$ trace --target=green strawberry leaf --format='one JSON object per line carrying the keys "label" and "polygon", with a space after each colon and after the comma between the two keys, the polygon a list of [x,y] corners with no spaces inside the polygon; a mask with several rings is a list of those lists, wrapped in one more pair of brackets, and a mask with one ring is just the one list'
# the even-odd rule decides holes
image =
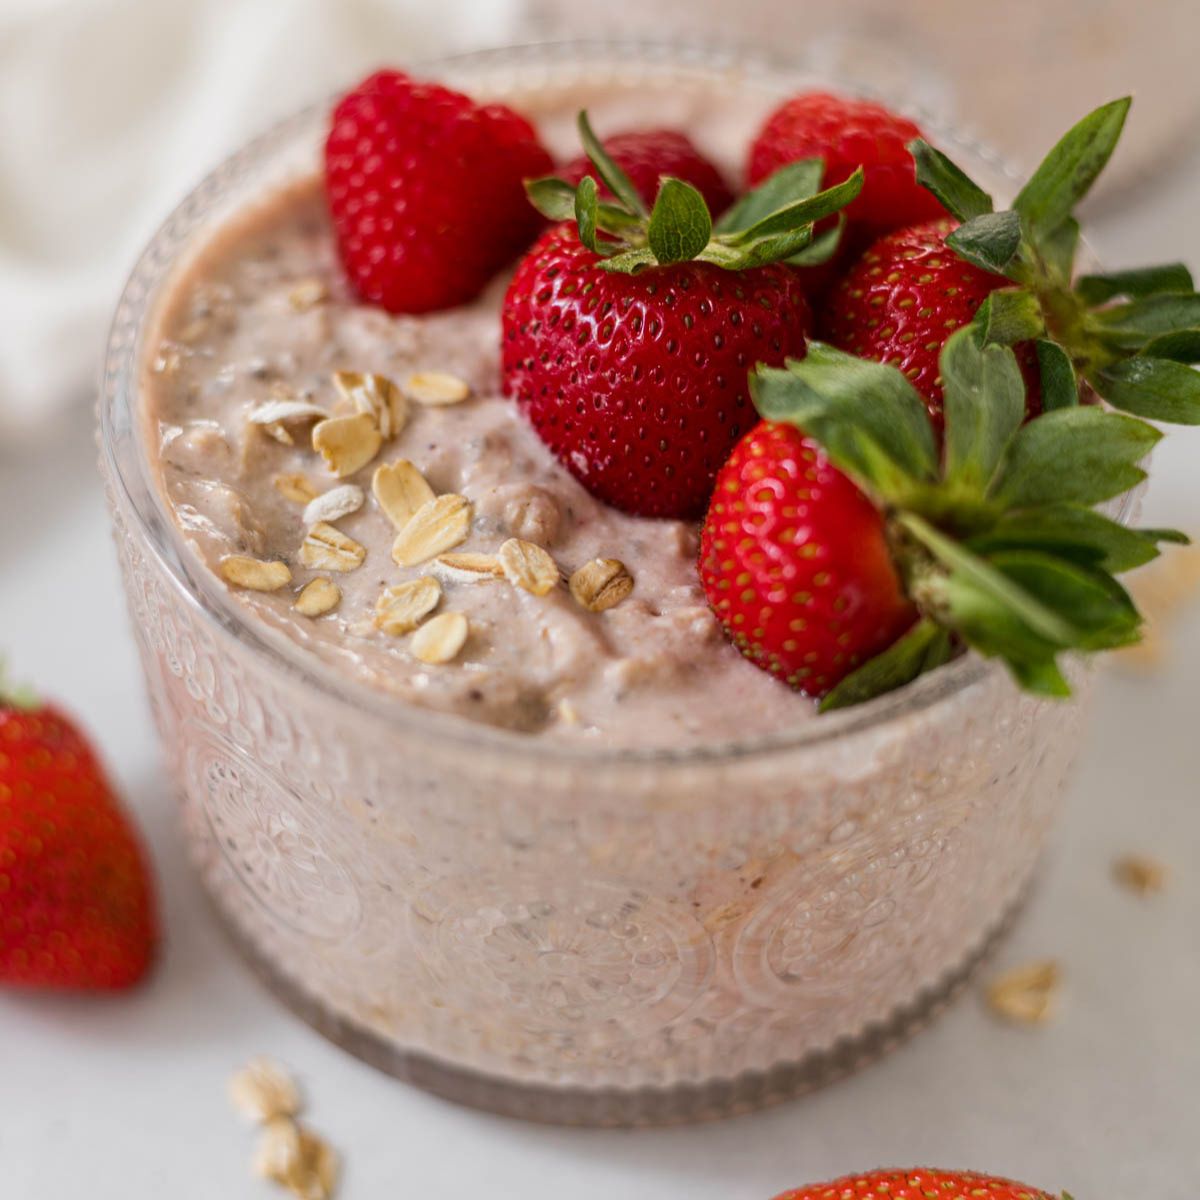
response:
{"label": "green strawberry leaf", "polygon": [[1074,367],[1069,354],[1056,342],[1046,339],[1038,339],[1035,344],[1040,376],[1043,412],[1074,407],[1079,404],[1079,386]]}
{"label": "green strawberry leaf", "polygon": [[1042,233],[1052,231],[1071,214],[1077,203],[1085,196],[1108,161],[1119,139],[1131,101],[1128,96],[1101,106],[1080,120],[1052,149],[1017,196],[1013,205],[1036,242]]}
{"label": "green strawberry leaf", "polygon": [[914,159],[917,182],[931,192],[951,214],[963,222],[993,211],[994,205],[992,197],[971,180],[965,173],[944,154],[920,137],[908,143],[908,148]]}
{"label": "green strawberry leaf", "polygon": [[595,180],[589,176],[584,176],[576,190],[574,200],[574,212],[581,242],[589,249],[598,254],[603,254],[607,248],[599,241],[597,224],[598,214],[598,188]]}
{"label": "green strawberry leaf", "polygon": [[861,167],[844,181],[815,195],[797,199],[781,208],[765,215],[746,228],[720,235],[720,241],[731,246],[739,246],[768,235],[793,231],[831,215],[841,209],[860,194],[865,179]]}
{"label": "green strawberry leaf", "polygon": [[1068,698],[1071,694],[1070,685],[1063,675],[1054,657],[1028,661],[1015,658],[1006,659],[1006,663],[1019,686],[1026,692],[1051,698]]}
{"label": "green strawberry leaf", "polygon": [[658,265],[658,261],[653,251],[646,246],[614,253],[596,264],[600,269],[616,274],[627,274],[634,275]]}
{"label": "green strawberry leaf", "polygon": [[630,179],[609,155],[592,129],[585,109],[578,113],[577,123],[580,138],[585,152],[601,179],[615,197],[632,213],[644,218],[648,211],[644,200]]}
{"label": "green strawberry leaf", "polygon": [[1061,503],[1014,511],[1001,516],[990,530],[969,539],[966,545],[983,556],[1000,549],[1037,549],[1051,552],[1063,558],[1100,568],[1110,574],[1118,574],[1149,562],[1159,554],[1158,542],[1187,544],[1188,538],[1178,531],[1130,528],[1082,505]]}
{"label": "green strawberry leaf", "polygon": [[835,226],[824,230],[812,238],[810,245],[804,249],[792,255],[785,260],[789,265],[800,267],[809,267],[821,265],[830,261],[839,249],[846,225],[845,212],[839,212],[837,217]]}
{"label": "green strawberry leaf", "polygon": [[573,219],[575,215],[576,188],[562,179],[551,176],[525,180],[524,185],[527,196],[535,208],[548,219],[556,222]]}
{"label": "green strawberry leaf", "polygon": [[1061,501],[1094,504],[1125,492],[1145,478],[1145,472],[1137,466],[1162,435],[1146,422],[1091,406],[1057,409],[1027,422],[1011,440],[989,496],[1006,509]]}
{"label": "green strawberry leaf", "polygon": [[[950,571],[942,586],[961,586],[972,603],[983,597],[989,610],[1002,609],[1007,615],[1002,625],[1013,625],[1023,631],[1013,644],[1023,646],[1022,653],[1044,653],[1047,648],[1065,648],[1074,644],[1075,632],[1069,622],[1026,591],[992,564],[915,514],[902,513],[895,520]],[[956,610],[952,593],[945,596],[951,625],[971,641],[987,634],[972,619],[959,623],[966,611]]]}
{"label": "green strawberry leaf", "polygon": [[1200,327],[1200,293],[1161,293],[1088,313],[1087,328],[1107,346],[1120,350],[1135,351],[1154,337]]}
{"label": "green strawberry leaf", "polygon": [[826,695],[820,704],[819,711],[824,712],[855,705],[903,686],[919,676],[947,662],[951,656],[951,642],[948,632],[926,617],[918,621],[911,630],[883,652],[868,661],[841,680],[837,686]]}
{"label": "green strawberry leaf", "polygon": [[1187,363],[1200,363],[1200,327],[1163,334],[1149,340],[1136,352],[1141,356]]}
{"label": "green strawberry leaf", "polygon": [[1008,274],[1012,268],[1020,247],[1022,234],[1020,217],[1014,211],[981,214],[964,223],[946,237],[946,244],[962,258],[986,271],[997,274]]}
{"label": "green strawberry leaf", "polygon": [[1190,293],[1195,291],[1191,273],[1183,263],[1170,263],[1110,273],[1084,275],[1077,281],[1075,290],[1087,306],[1097,306],[1121,296],[1138,298],[1161,293]]}
{"label": "green strawberry leaf", "polygon": [[[757,367],[750,375],[751,395],[760,414],[767,419],[792,423],[820,441],[833,456],[831,441],[850,448],[850,453],[861,460],[861,455],[843,435],[847,428],[858,430],[898,468],[902,475],[914,481],[932,481],[938,460],[934,438],[924,404],[904,375],[894,367],[857,358],[818,341],[811,341],[805,359],[789,361],[784,368]],[[852,473],[863,475],[864,464],[859,460],[850,466]]]}
{"label": "green strawberry leaf", "polygon": [[944,345],[939,361],[944,389],[945,434],[944,439],[944,478],[947,485],[984,495],[1008,444],[1025,416],[1025,389],[1014,354],[1006,345],[979,347],[969,326],[953,334]]}
{"label": "green strawberry leaf", "polygon": [[662,178],[657,198],[650,216],[647,234],[649,246],[659,264],[666,264],[689,261],[697,257],[708,244],[713,229],[707,206],[700,192],[690,184],[670,176]]}
{"label": "green strawberry leaf", "polygon": [[1191,425],[1200,424],[1200,374],[1192,366],[1179,362],[1139,355],[1096,372],[1090,379],[1097,392],[1115,408],[1152,420]]}
{"label": "green strawberry leaf", "polygon": [[975,314],[974,323],[982,329],[984,343],[995,343],[1008,346],[1037,338],[1046,330],[1040,303],[1033,293],[1023,288],[997,289],[986,297]]}
{"label": "green strawberry leaf", "polygon": [[1074,263],[1080,237],[1080,224],[1072,217],[1067,217],[1052,229],[1041,233],[1035,248],[1035,253],[1051,283],[1058,290],[1069,289],[1074,275]]}
{"label": "green strawberry leaf", "polygon": [[810,158],[787,164],[779,168],[762,183],[738,199],[716,222],[715,232],[719,234],[734,233],[748,229],[766,217],[798,200],[812,196],[818,192],[824,172],[824,161],[819,158]]}
{"label": "green strawberry leaf", "polygon": [[991,565],[1050,610],[1056,613],[1075,630],[1071,648],[1092,651],[1126,646],[1137,640],[1141,618],[1128,594],[1116,581],[1103,571],[1041,551],[1026,549],[1005,549],[989,555]]}
{"label": "green strawberry leaf", "polygon": [[805,224],[796,229],[763,236],[755,240],[731,246],[716,238],[710,241],[702,251],[695,256],[698,260],[709,262],[728,270],[746,270],[776,262],[788,261],[809,246],[812,238],[812,225]]}

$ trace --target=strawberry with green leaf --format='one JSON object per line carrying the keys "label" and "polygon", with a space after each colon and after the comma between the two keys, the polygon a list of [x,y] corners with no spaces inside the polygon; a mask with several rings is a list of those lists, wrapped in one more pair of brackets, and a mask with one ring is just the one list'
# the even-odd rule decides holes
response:
{"label": "strawberry with green leaf", "polygon": [[828,253],[829,241],[813,243],[813,222],[832,215],[859,193],[862,172],[819,192],[820,164],[791,164],[733,205],[716,224],[698,189],[671,175],[662,180],[652,207],[604,149],[581,113],[580,133],[594,170],[613,199],[602,199],[596,177],[584,175],[575,186],[554,177],[530,182],[528,195],[543,214],[556,222],[522,260],[506,293],[502,313],[502,382],[545,443],[588,490],[608,504],[639,515],[687,518],[703,515],[716,473],[738,438],[754,421],[746,374],[758,362],[778,364],[803,355],[811,316],[797,272],[789,264],[799,255]]}
{"label": "strawberry with green leaf", "polygon": [[760,367],[751,376],[752,396],[765,421],[743,439],[718,477],[701,540],[700,574],[709,602],[737,647],[759,666],[832,708],[853,704],[903,685],[965,646],[1005,662],[1020,686],[1043,695],[1067,695],[1070,689],[1057,661],[1064,651],[1095,652],[1136,642],[1142,618],[1115,576],[1156,556],[1159,542],[1187,540],[1174,531],[1128,529],[1093,507],[1121,495],[1145,477],[1139,464],[1160,436],[1152,426],[1132,416],[1069,401],[1027,422],[1022,375],[1011,347],[988,341],[981,321],[953,334],[941,353],[945,427],[941,449],[922,398],[898,368],[857,358],[823,343],[810,342],[807,357],[780,368]]}
{"label": "strawberry with green leaf", "polygon": [[1007,210],[996,212],[993,199],[945,155],[920,138],[910,143],[918,179],[959,222],[925,224],[893,233],[875,243],[834,289],[822,321],[822,335],[835,346],[900,368],[926,400],[936,422],[943,402],[938,358],[947,338],[961,326],[978,318],[986,341],[1015,346],[1028,381],[1030,414],[1076,404],[1081,378],[1114,407],[1147,418],[1192,424],[1200,422],[1200,378],[1187,364],[1200,361],[1200,301],[1187,268],[1177,263],[1106,274],[1074,276],[1080,227],[1072,212],[1093,185],[1118,143],[1130,102],[1125,97],[1098,108],[1073,127],[1050,152]]}

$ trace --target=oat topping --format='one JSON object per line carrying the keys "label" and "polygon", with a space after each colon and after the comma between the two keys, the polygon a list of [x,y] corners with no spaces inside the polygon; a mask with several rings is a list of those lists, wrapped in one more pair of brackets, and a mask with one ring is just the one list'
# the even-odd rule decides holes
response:
{"label": "oat topping", "polygon": [[335,1193],[338,1170],[338,1155],[327,1142],[313,1131],[288,1117],[278,1117],[263,1126],[253,1163],[254,1173],[283,1187],[300,1200],[329,1200]]}
{"label": "oat topping", "polygon": [[310,528],[300,548],[300,560],[303,565],[313,569],[340,572],[349,572],[360,566],[366,557],[366,548],[333,526],[322,522]]}
{"label": "oat topping", "polygon": [[276,475],[272,481],[275,488],[284,498],[294,503],[306,505],[318,496],[318,490],[307,477],[297,472]]}
{"label": "oat topping", "polygon": [[279,1064],[268,1058],[259,1056],[253,1059],[230,1079],[228,1087],[230,1101],[236,1110],[255,1122],[262,1123],[280,1116],[295,1116],[301,1109],[301,1095],[297,1083]]}
{"label": "oat topping", "polygon": [[399,636],[412,632],[421,622],[440,602],[442,590],[437,580],[430,576],[423,576],[385,589],[376,602],[375,626],[388,635]]}
{"label": "oat topping", "polygon": [[465,381],[449,373],[432,371],[409,374],[404,383],[404,392],[417,402],[425,406],[436,407],[454,405],[466,400],[470,395],[470,387]]}
{"label": "oat topping", "polygon": [[326,492],[315,497],[308,503],[303,514],[303,520],[308,526],[324,522],[334,522],[357,511],[362,507],[365,497],[361,488],[353,484],[343,484],[335,487]]}
{"label": "oat topping", "polygon": [[561,577],[558,567],[551,555],[540,546],[517,538],[512,538],[500,545],[498,557],[505,575],[512,584],[532,594],[539,596],[547,594],[557,586]]}
{"label": "oat topping", "polygon": [[220,560],[219,567],[222,577],[231,584],[237,587],[255,591],[272,592],[284,587],[291,581],[292,575],[286,563],[279,561],[265,561],[242,555],[229,555]]}
{"label": "oat topping", "polygon": [[583,565],[571,575],[569,582],[570,593],[579,605],[591,612],[602,612],[617,605],[632,592],[634,585],[633,577],[623,563],[615,559],[596,558]]}
{"label": "oat topping", "polygon": [[320,406],[306,401],[291,399],[273,399],[260,404],[250,411],[247,419],[255,425],[270,426],[290,422],[313,421],[328,418],[329,414]]}
{"label": "oat topping", "polygon": [[372,492],[380,507],[397,530],[403,529],[422,506],[435,499],[435,493],[423,476],[413,463],[404,458],[395,462],[381,465],[375,470],[372,482]]}
{"label": "oat topping", "polygon": [[344,371],[334,373],[334,383],[340,395],[357,413],[372,416],[384,441],[400,434],[408,420],[408,403],[404,393],[390,379],[381,375]]}
{"label": "oat topping", "polygon": [[1018,967],[997,977],[987,988],[987,1000],[994,1013],[1014,1023],[1033,1025],[1046,1023],[1054,1016],[1060,987],[1060,968],[1055,960],[1044,960]]}
{"label": "oat topping", "polygon": [[308,311],[328,298],[328,288],[322,280],[315,278],[298,282],[288,294],[288,301],[292,308],[299,312]]}
{"label": "oat topping", "polygon": [[463,648],[469,633],[469,622],[463,614],[456,612],[447,612],[435,616],[417,629],[412,638],[411,649],[416,658],[427,664],[444,664],[454,659]]}
{"label": "oat topping", "polygon": [[504,577],[504,569],[498,557],[489,554],[472,552],[452,552],[440,555],[434,561],[434,567],[448,578],[460,582],[483,582]]}
{"label": "oat topping", "polygon": [[231,1102],[237,1110],[261,1127],[252,1164],[254,1174],[278,1184],[300,1200],[331,1200],[336,1192],[339,1162],[337,1153],[321,1136],[296,1120],[303,1104],[300,1089],[293,1078],[279,1065],[268,1059],[260,1057],[252,1060],[231,1078],[228,1089]]}
{"label": "oat topping", "polygon": [[326,577],[317,577],[302,588],[293,605],[294,609],[302,615],[310,617],[317,617],[332,611],[341,601],[341,589]]}
{"label": "oat topping", "polygon": [[382,436],[373,416],[365,412],[352,415],[331,417],[313,426],[312,443],[314,450],[321,454],[330,470],[339,478],[354,474],[374,458],[382,445]]}
{"label": "oat topping", "polygon": [[1113,874],[1118,883],[1141,896],[1148,896],[1162,891],[1166,888],[1168,874],[1166,866],[1157,860],[1140,854],[1127,854],[1117,859],[1113,865]]}
{"label": "oat topping", "polygon": [[469,536],[474,506],[463,496],[452,492],[426,502],[410,519],[397,535],[393,545],[392,555],[395,562],[402,566],[414,566],[449,550],[462,543]]}

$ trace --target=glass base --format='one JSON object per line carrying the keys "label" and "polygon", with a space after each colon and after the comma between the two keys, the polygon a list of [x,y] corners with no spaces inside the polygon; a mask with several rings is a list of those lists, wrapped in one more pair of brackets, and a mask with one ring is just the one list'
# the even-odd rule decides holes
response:
{"label": "glass base", "polygon": [[252,970],[284,1005],[326,1038],[368,1064],[400,1080],[458,1104],[517,1119],[546,1124],[602,1128],[668,1126],[724,1119],[787,1101],[838,1080],[869,1065],[921,1030],[961,994],[976,969],[986,960],[1011,929],[1033,887],[1028,883],[1005,913],[960,964],[895,1011],[891,1017],[802,1060],[707,1083],[666,1088],[584,1090],[522,1084],[464,1070],[427,1056],[405,1051],[334,1014],[263,959],[214,903],[209,904],[223,930]]}

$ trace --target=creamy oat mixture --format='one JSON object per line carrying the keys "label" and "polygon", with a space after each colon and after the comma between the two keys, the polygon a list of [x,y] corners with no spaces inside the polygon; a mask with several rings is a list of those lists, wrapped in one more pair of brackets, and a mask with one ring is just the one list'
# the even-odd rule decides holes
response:
{"label": "creamy oat mixture", "polygon": [[354,299],[342,278],[317,179],[266,198],[222,228],[183,269],[162,306],[146,352],[144,392],[165,495],[190,542],[257,618],[346,671],[419,704],[506,728],[625,745],[677,745],[781,729],[812,716],[812,704],[749,665],[726,643],[706,603],[694,569],[698,530],[686,523],[632,518],[596,501],[561,467],[499,389],[499,308],[508,277],[499,277],[474,305],[432,315],[396,317]]}

